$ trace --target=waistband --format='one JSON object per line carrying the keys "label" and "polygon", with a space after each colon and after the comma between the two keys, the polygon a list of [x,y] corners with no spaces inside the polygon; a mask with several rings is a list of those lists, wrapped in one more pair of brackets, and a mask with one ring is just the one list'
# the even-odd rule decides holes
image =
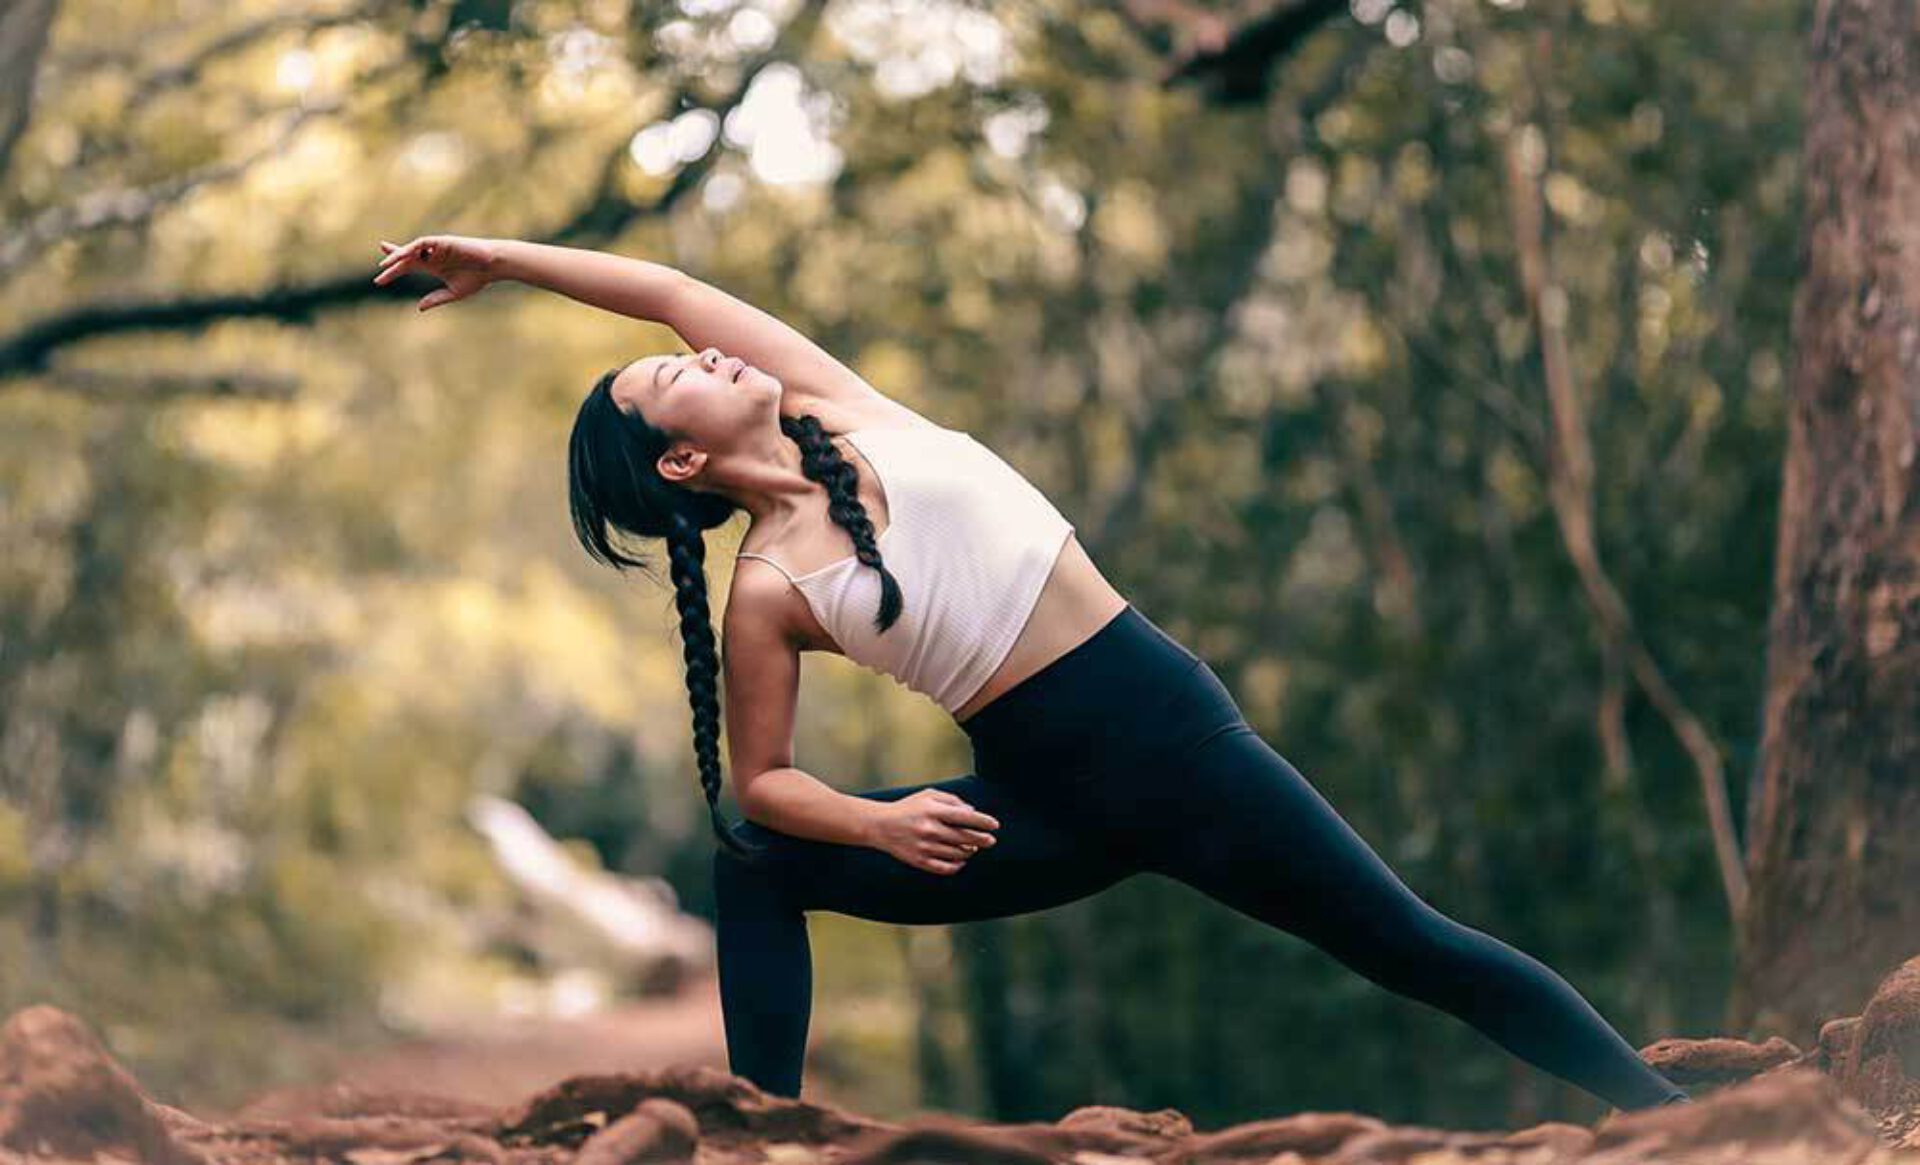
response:
{"label": "waistband", "polygon": [[1093,635],[1016,684],[959,725],[972,742],[980,775],[1046,766],[1078,767],[1173,747],[1193,733],[1238,718],[1239,712],[1202,659],[1129,604]]}

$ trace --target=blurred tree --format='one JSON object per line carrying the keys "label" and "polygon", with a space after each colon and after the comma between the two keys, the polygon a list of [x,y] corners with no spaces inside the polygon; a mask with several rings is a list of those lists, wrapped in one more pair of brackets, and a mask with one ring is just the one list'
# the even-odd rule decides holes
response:
{"label": "blurred tree", "polygon": [[1815,5],[1810,37],[1804,162],[1807,193],[1801,254],[1806,264],[1794,304],[1792,400],[1775,566],[1762,762],[1755,771],[1749,830],[1755,899],[1741,942],[1735,1025],[1810,1046],[1825,1020],[1858,1011],[1880,980],[1920,946],[1920,718],[1920,307],[1920,266],[1912,242],[1920,181],[1920,25],[1911,2],[1866,0]]}

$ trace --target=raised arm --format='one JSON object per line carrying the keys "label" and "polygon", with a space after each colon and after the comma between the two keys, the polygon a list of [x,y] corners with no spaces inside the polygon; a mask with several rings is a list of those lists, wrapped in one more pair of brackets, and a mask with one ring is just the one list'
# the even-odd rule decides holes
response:
{"label": "raised arm", "polygon": [[648,260],[595,251],[510,240],[502,244],[502,267],[508,277],[564,294],[579,301],[636,318],[668,324],[696,352],[711,346],[773,374],[790,392],[839,405],[863,406],[885,398],[872,385],[798,330],[773,315],[679,269]]}

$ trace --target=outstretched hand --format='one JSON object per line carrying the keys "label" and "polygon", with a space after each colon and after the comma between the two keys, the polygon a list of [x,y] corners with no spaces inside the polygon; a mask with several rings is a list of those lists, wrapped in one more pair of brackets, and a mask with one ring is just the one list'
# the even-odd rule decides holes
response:
{"label": "outstretched hand", "polygon": [[431,291],[418,302],[418,310],[424,311],[471,296],[498,278],[499,245],[497,240],[455,235],[430,235],[418,237],[403,245],[382,240],[379,245],[383,254],[374,282],[379,285],[386,285],[401,275],[414,272],[426,274],[440,280],[444,286]]}

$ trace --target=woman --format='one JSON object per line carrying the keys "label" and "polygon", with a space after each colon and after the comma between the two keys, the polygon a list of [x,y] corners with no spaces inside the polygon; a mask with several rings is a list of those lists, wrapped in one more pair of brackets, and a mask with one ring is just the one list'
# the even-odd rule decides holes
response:
{"label": "woman", "polygon": [[[1045,497],[984,445],[889,399],[792,327],[714,287],[655,262],[528,242],[434,235],[383,247],[379,283],[416,271],[444,282],[420,301],[422,311],[467,297],[495,280],[519,280],[619,314],[670,325],[697,352],[643,357],[601,376],[580,407],[570,441],[571,518],[589,554],[620,569],[644,564],[613,546],[611,532],[664,540],[681,622],[699,772],[715,829],[718,968],[730,1069],[771,1093],[798,1097],[812,999],[808,910],[903,924],[949,923],[1019,914],[1075,901],[1142,871],[1172,877],[1250,916],[1304,938],[1380,986],[1450,1012],[1525,1060],[1627,1110],[1689,1098],[1652,1068],[1559,974],[1511,946],[1439,913],[1408,888],[1298,771],[1257,736],[1212,670],[1114,591]],[[977,772],[922,784],[843,795],[793,765],[792,739],[801,651],[841,653],[940,702],[971,740]],[[723,617],[725,653],[717,653],[708,609],[704,534],[744,509],[749,517]],[[721,816],[717,673],[724,671],[726,733],[745,822],[730,827]]]}

